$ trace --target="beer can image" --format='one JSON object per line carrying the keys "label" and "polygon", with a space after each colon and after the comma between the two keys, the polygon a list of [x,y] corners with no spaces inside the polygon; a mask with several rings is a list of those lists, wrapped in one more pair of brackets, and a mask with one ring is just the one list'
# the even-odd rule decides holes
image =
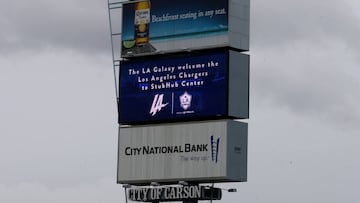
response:
{"label": "beer can image", "polygon": [[133,20],[134,20],[132,28],[134,33],[132,37],[122,41],[121,55],[135,55],[145,53],[149,53],[157,51],[150,43],[150,25],[151,21],[150,16],[150,0],[146,0],[133,3],[131,7],[133,8],[132,13],[134,16]]}
{"label": "beer can image", "polygon": [[135,17],[134,21],[135,27],[134,31],[135,44],[138,45],[142,45],[148,43],[149,43],[149,36],[150,16],[150,1],[148,0],[147,1],[143,1],[135,3]]}

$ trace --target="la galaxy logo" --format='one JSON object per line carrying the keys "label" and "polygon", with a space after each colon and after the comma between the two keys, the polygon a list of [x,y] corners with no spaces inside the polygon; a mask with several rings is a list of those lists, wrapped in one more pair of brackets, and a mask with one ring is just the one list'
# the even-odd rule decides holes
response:
{"label": "la galaxy logo", "polygon": [[213,134],[210,139],[211,147],[211,149],[212,161],[216,163],[218,162],[219,146],[220,142],[220,138],[215,139]]}
{"label": "la galaxy logo", "polygon": [[191,105],[192,95],[191,95],[185,91],[184,94],[183,94],[179,97],[180,101],[180,106],[185,110],[186,110],[191,107]]}

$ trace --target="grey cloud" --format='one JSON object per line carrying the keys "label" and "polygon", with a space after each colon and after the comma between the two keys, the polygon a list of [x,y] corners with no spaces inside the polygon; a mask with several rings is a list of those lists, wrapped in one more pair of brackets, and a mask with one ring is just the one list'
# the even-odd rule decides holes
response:
{"label": "grey cloud", "polygon": [[24,202],[36,203],[49,202],[55,203],[72,202],[85,202],[89,203],[110,202],[121,202],[124,198],[124,194],[121,190],[121,188],[119,185],[115,185],[111,179],[107,177],[102,179],[94,180],[89,183],[85,183],[64,188],[50,188],[43,184],[36,182],[23,182],[19,184],[8,185],[4,185],[0,184],[0,200],[3,202],[19,203]]}
{"label": "grey cloud", "polygon": [[115,184],[117,124],[117,115],[113,76],[110,57],[104,59],[98,55],[94,57],[90,54],[86,56],[80,54],[65,51],[61,52],[57,50],[56,52],[26,54],[21,52],[9,57],[0,57],[0,65],[1,69],[0,80],[1,103],[0,110],[0,172],[0,184],[17,184],[23,182],[40,182],[45,185],[57,187],[85,183],[106,176],[112,176]]}
{"label": "grey cloud", "polygon": [[252,30],[252,43],[261,46],[265,46],[270,45],[275,46],[292,43],[297,40],[320,40],[323,36],[332,37],[346,41],[349,46],[358,45],[357,40],[360,33],[359,18],[355,14],[353,6],[350,1],[334,0],[320,0],[316,1],[308,0],[299,1],[277,0],[273,1],[255,0],[251,4],[252,12],[251,24]]}
{"label": "grey cloud", "polygon": [[347,126],[356,127],[360,120],[360,109],[358,105],[360,101],[360,80],[357,68],[357,60],[355,54],[347,53],[346,48],[341,42],[331,41],[334,43],[328,43],[330,40],[324,40],[325,45],[321,43],[313,44],[305,41],[292,46],[280,47],[272,49],[256,49],[252,58],[252,76],[251,80],[252,84],[252,95],[254,99],[265,100],[270,100],[274,105],[286,108],[299,114],[306,115],[318,118],[327,122],[338,123]]}
{"label": "grey cloud", "polygon": [[71,49],[92,52],[110,52],[110,47],[109,26],[107,10],[107,0],[98,1],[94,0],[90,1],[83,1],[79,0],[75,1],[66,0],[62,1],[54,1],[56,0],[46,1],[38,0],[29,2],[24,0],[19,1],[7,1],[0,3],[0,24],[2,31],[0,42],[0,49],[2,53],[12,52],[20,50],[37,50],[47,48],[58,48]]}
{"label": "grey cloud", "polygon": [[356,5],[350,5],[348,1],[329,0],[313,1],[308,0],[300,1],[287,1],[283,0],[267,1],[253,0],[252,5],[252,43],[251,50],[252,64],[251,69],[252,81],[252,93],[254,99],[264,100],[269,99],[275,105],[286,108],[299,114],[303,114],[320,119],[326,122],[341,123],[343,127],[348,126],[355,127],[360,120],[360,109],[357,104],[360,100],[360,82],[358,67],[360,46],[358,38],[360,34],[359,23],[359,17],[350,11],[356,10]]}

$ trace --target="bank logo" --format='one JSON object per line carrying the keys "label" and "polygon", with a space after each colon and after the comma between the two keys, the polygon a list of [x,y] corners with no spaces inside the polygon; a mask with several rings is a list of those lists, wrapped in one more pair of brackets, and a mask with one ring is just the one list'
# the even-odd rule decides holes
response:
{"label": "bank logo", "polygon": [[212,161],[216,163],[218,162],[219,147],[220,139],[220,138],[215,139],[213,134],[210,139],[211,145]]}
{"label": "bank logo", "polygon": [[154,97],[151,108],[149,114],[150,112],[151,116],[155,116],[156,114],[162,110],[162,108],[166,107],[168,104],[169,103],[164,104],[163,101],[164,94],[156,94]]}
{"label": "bank logo", "polygon": [[191,107],[191,105],[192,95],[188,94],[185,90],[184,94],[183,94],[179,97],[180,101],[180,106],[185,110],[186,110]]}

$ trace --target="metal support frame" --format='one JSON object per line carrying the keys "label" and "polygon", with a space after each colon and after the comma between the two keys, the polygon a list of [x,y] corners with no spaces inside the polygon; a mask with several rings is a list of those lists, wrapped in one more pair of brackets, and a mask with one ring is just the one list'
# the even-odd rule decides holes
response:
{"label": "metal support frame", "polygon": [[[114,45],[115,37],[119,37],[121,38],[122,33],[120,32],[114,33],[114,31],[112,21],[112,17],[111,13],[113,10],[122,9],[122,3],[124,3],[120,0],[119,0],[115,2],[110,2],[110,0],[107,0],[108,4],[109,25],[110,33],[111,48],[112,52],[113,69],[115,85],[115,93],[116,97],[117,107],[118,109],[119,99],[119,93],[118,86],[119,78],[120,64],[121,56],[119,57],[115,57],[115,52],[116,46]],[[118,50],[119,52],[121,51],[119,50]]]}

